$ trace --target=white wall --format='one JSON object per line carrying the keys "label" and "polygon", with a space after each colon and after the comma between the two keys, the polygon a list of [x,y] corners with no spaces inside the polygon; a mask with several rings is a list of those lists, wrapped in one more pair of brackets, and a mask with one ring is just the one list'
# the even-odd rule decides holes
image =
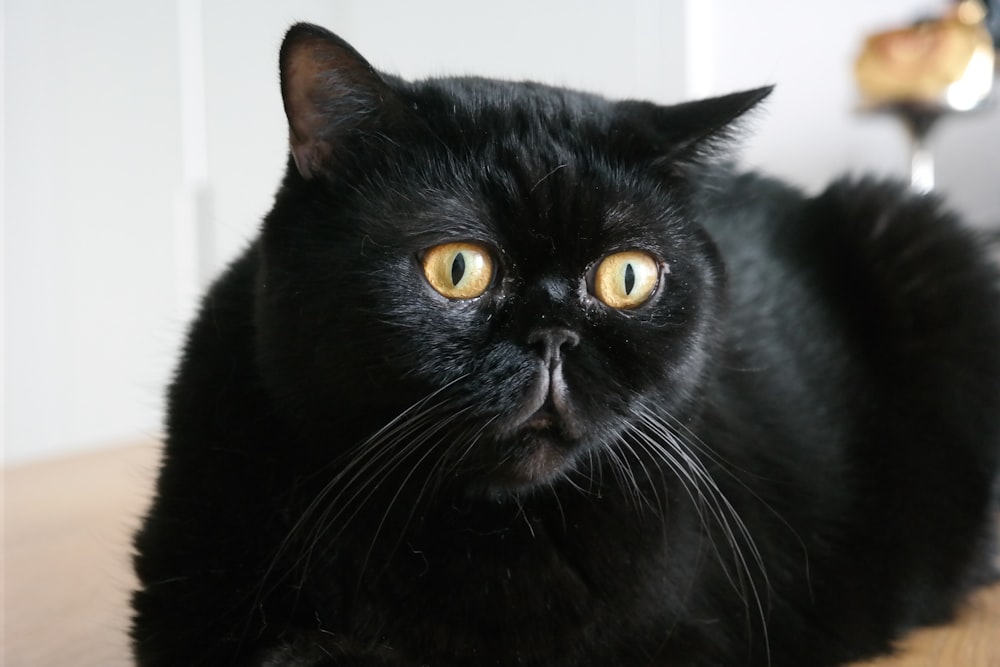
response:
{"label": "white wall", "polygon": [[13,0],[4,4],[4,301],[5,320],[4,389],[5,398],[4,439],[8,458],[16,460],[154,430],[158,419],[158,392],[170,360],[177,322],[172,319],[172,206],[179,171],[175,10],[171,4],[104,0],[82,3],[71,0]]}
{"label": "white wall", "polygon": [[[251,238],[268,207],[284,164],[286,134],[277,84],[276,51],[285,28],[298,19],[321,23],[348,39],[379,68],[409,76],[450,73],[475,73],[575,85],[619,97],[647,97],[663,102],[773,83],[780,85],[746,147],[745,159],[813,190],[840,171],[868,169],[905,175],[907,156],[903,131],[890,120],[858,117],[849,67],[862,31],[942,8],[945,0],[850,0],[822,5],[766,0],[634,0],[480,3],[452,0],[409,3],[387,0],[299,0],[277,3],[266,0],[96,0],[6,0],[4,22],[4,439],[7,461],[20,461],[159,433],[161,398],[197,290]],[[938,137],[939,183],[973,220],[1000,224],[1000,188],[996,188],[1000,149],[1000,110],[945,123]]]}
{"label": "white wall", "polygon": [[[909,143],[902,125],[894,118],[856,113],[859,103],[851,69],[863,32],[901,25],[911,18],[939,14],[946,3],[923,0],[893,0],[810,3],[791,3],[784,0],[708,0],[714,8],[707,37],[706,91],[720,93],[770,82],[778,85],[746,144],[745,160],[812,190],[820,189],[834,174],[872,172],[888,176],[908,177]],[[975,224],[1000,226],[1000,107],[1000,103],[982,112],[943,119],[932,137],[937,159],[937,188]]]}

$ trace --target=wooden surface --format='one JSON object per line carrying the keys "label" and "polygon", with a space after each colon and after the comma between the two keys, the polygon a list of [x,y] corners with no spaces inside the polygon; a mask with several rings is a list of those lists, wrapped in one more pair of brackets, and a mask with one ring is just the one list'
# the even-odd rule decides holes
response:
{"label": "wooden surface", "polygon": [[146,506],[157,463],[157,449],[151,443],[46,462],[4,469],[4,667],[123,667],[131,664],[125,632],[128,624],[127,597],[135,582],[130,563],[130,536]]}
{"label": "wooden surface", "polygon": [[[126,635],[128,619],[127,598],[134,581],[131,571],[129,539],[148,500],[158,457],[156,447],[150,443],[4,470],[4,573],[2,594],[5,632],[2,664],[6,667],[113,667],[130,665]],[[863,667],[1000,667],[1000,586],[995,586],[972,599],[961,618],[949,626],[920,631],[906,640],[899,656],[867,663]]]}

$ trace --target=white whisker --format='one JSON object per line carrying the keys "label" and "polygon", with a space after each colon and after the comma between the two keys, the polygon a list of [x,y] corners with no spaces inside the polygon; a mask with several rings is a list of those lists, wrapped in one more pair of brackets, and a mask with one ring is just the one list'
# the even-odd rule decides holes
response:
{"label": "white whisker", "polygon": [[[748,610],[754,608],[760,619],[768,660],[770,653],[764,598],[751,571],[751,564],[761,575],[766,592],[771,588],[763,558],[745,522],[712,475],[692,450],[696,450],[718,465],[719,458],[711,454],[707,445],[702,440],[693,445],[694,434],[686,427],[682,430],[673,427],[652,411],[644,408],[639,417],[645,429],[633,429],[631,434],[645,444],[648,452],[659,457],[678,476],[693,502],[692,488],[700,501],[695,503],[696,510],[700,505],[708,510],[729,546],[737,566],[735,578],[730,577],[730,582],[741,595]],[[726,470],[727,474],[736,477],[732,470]],[[728,567],[722,569],[728,578]],[[713,545],[717,555],[721,558],[717,548]],[[743,552],[748,549],[749,557]]]}
{"label": "white whisker", "polygon": [[[257,603],[269,593],[267,586],[270,581],[272,590],[294,572],[298,571],[301,579],[306,579],[315,548],[331,526],[368,490],[361,507],[373,494],[380,478],[396,469],[428,439],[427,429],[436,432],[435,425],[440,426],[439,416],[443,408],[454,407],[447,399],[446,392],[466,376],[460,376],[412,404],[363,441],[331,462],[326,470],[350,457],[334,475],[326,482],[293,523],[274,552],[257,588]],[[274,574],[281,560],[292,546],[294,541],[306,545],[276,578]],[[344,527],[356,516],[359,510],[357,506]]]}

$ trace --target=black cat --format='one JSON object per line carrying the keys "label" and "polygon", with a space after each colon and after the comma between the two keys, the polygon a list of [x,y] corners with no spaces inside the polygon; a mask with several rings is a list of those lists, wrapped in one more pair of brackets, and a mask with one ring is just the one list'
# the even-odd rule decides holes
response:
{"label": "black cat", "polygon": [[841,181],[816,197],[725,165],[725,146],[737,118],[766,97],[767,88],[672,107],[600,97],[541,85],[468,78],[407,82],[378,73],[346,43],[317,26],[296,25],[281,47],[281,86],[292,139],[289,168],[260,236],[211,288],[169,395],[168,437],[156,498],[137,540],[134,646],[139,665],[394,666],[832,666],[885,650],[908,628],[947,619],[966,592],[991,577],[991,526],[1000,449],[1000,288],[984,248],[932,199],[870,181]]}

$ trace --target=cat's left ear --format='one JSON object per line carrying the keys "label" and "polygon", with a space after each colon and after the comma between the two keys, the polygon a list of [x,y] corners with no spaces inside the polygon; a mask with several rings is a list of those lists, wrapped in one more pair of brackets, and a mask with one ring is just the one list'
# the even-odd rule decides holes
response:
{"label": "cat's left ear", "polygon": [[297,169],[304,178],[309,179],[324,169],[333,153],[348,135],[362,130],[384,111],[396,96],[371,65],[346,42],[332,33],[315,25],[300,23],[289,29],[282,44],[279,57],[282,96],[289,127],[290,147]]}
{"label": "cat's left ear", "polygon": [[722,96],[669,106],[659,106],[643,102],[619,102],[619,112],[631,123],[636,123],[644,129],[644,138],[648,143],[646,150],[655,150],[658,160],[667,160],[673,162],[690,162],[697,161],[724,145],[738,133],[740,128],[740,119],[762,102],[773,91],[773,86],[769,86]]}

